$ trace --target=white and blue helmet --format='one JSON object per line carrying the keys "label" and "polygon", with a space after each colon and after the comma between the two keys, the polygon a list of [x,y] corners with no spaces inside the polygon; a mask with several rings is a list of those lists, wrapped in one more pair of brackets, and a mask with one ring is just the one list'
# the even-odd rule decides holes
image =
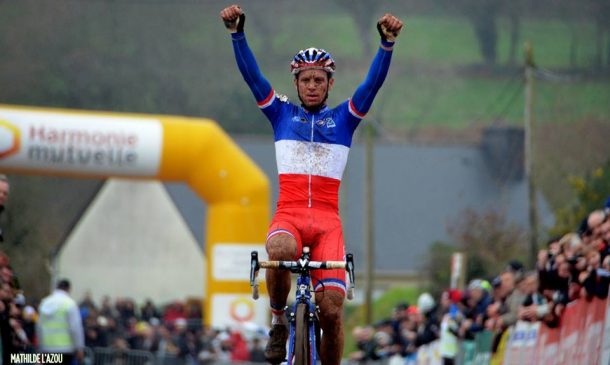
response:
{"label": "white and blue helmet", "polygon": [[322,49],[312,47],[304,50],[300,50],[294,57],[290,65],[291,73],[296,76],[300,71],[308,69],[319,69],[331,74],[335,73],[335,63],[330,53]]}

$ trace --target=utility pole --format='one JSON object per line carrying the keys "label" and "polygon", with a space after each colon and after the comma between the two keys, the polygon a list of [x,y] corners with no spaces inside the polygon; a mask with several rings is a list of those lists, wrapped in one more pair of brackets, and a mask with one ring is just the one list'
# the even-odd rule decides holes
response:
{"label": "utility pole", "polygon": [[528,187],[528,195],[529,237],[529,255],[528,262],[531,268],[535,267],[537,257],[538,225],[538,217],[536,199],[536,189],[534,171],[533,167],[534,161],[534,148],[533,144],[534,136],[534,130],[533,126],[534,122],[533,108],[534,102],[534,91],[535,75],[534,77],[535,66],[533,54],[533,48],[530,42],[526,42],[525,47],[525,106],[524,110],[525,148],[525,170]]}
{"label": "utility pole", "polygon": [[370,122],[366,124],[365,149],[365,233],[364,237],[365,251],[365,295],[364,302],[365,320],[367,324],[372,325],[373,304],[372,299],[374,276],[374,253],[373,246],[374,234],[373,223],[374,219],[373,208],[373,142],[374,126]]}

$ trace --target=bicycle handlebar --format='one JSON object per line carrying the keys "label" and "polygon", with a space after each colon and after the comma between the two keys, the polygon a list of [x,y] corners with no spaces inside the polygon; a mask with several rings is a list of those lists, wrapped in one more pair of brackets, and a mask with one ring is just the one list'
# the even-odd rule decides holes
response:
{"label": "bicycle handlebar", "polygon": [[258,300],[259,294],[259,286],[257,280],[259,268],[270,269],[289,270],[294,273],[299,273],[313,269],[321,269],[325,270],[336,269],[343,269],[348,272],[349,280],[349,286],[347,292],[347,297],[350,301],[353,299],[355,284],[354,269],[353,254],[346,254],[346,261],[309,261],[308,256],[304,256],[307,252],[298,260],[294,261],[278,261],[274,260],[266,261],[258,261],[258,251],[251,251],[250,284],[252,288],[253,298]]}
{"label": "bicycle handlebar", "polygon": [[289,270],[294,269],[346,269],[347,264],[343,261],[325,261],[321,262],[315,261],[306,261],[302,262],[296,261],[259,261],[259,268],[270,269],[285,269]]}

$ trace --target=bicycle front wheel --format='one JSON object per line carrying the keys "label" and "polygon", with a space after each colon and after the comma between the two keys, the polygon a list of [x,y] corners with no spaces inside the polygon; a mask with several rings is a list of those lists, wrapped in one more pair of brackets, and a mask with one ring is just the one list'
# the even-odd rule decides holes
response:
{"label": "bicycle front wheel", "polygon": [[310,365],[310,348],[307,304],[301,303],[297,305],[296,313],[295,340],[295,355],[293,365]]}

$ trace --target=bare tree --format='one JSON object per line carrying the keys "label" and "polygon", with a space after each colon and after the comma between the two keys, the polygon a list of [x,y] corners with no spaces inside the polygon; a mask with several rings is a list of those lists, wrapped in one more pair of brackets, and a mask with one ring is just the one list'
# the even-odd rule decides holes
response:
{"label": "bare tree", "polygon": [[[591,0],[592,5],[591,8],[596,27],[596,45],[595,66],[600,69],[604,67],[604,52],[606,56],[605,67],[610,66],[610,0]],[[606,43],[604,46],[604,38],[607,38]]]}
{"label": "bare tree", "polygon": [[508,17],[510,30],[510,46],[508,56],[508,65],[515,65],[517,61],[516,58],[517,50],[519,46],[519,42],[521,25],[521,16],[523,9],[523,2],[520,0],[516,0],[510,1],[506,4],[506,12]]}
{"label": "bare tree", "polygon": [[519,256],[526,252],[526,231],[521,227],[508,221],[503,212],[491,209],[484,212],[478,212],[471,209],[467,209],[459,213],[459,217],[449,224],[448,231],[449,235],[453,238],[460,250],[467,254],[467,274],[471,277],[477,276],[483,277],[497,274],[506,264],[511,259],[524,259]]}

